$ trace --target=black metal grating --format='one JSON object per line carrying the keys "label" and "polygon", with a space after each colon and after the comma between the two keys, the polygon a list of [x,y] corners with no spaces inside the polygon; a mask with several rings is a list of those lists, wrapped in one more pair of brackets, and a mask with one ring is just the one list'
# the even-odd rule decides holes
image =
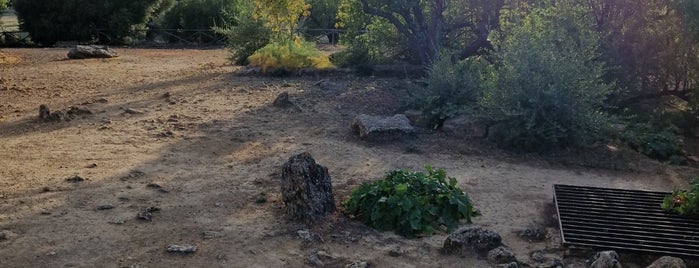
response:
{"label": "black metal grating", "polygon": [[660,207],[664,197],[670,193],[562,185],[554,185],[554,200],[558,215],[563,244],[576,246],[641,252],[692,258],[699,258],[699,219],[688,218],[666,213]]}

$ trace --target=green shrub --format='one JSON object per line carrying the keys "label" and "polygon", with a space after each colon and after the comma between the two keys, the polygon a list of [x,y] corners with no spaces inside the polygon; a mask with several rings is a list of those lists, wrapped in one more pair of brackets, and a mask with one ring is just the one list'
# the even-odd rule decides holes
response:
{"label": "green shrub", "polygon": [[395,230],[398,234],[408,237],[414,237],[418,235],[430,235],[438,231],[448,231],[457,227],[462,218],[471,224],[471,217],[478,215],[466,194],[456,186],[456,179],[447,177],[445,171],[441,169],[437,170],[427,167],[427,173],[398,170],[389,172],[384,179],[369,183],[364,183],[352,191],[349,199],[342,203],[347,213],[357,218],[369,226],[381,230]]}
{"label": "green shrub", "polygon": [[112,42],[128,36],[145,35],[146,22],[157,16],[172,4],[173,0],[145,0],[141,1],[121,0],[55,0],[51,1],[37,0],[16,0],[12,3],[20,22],[20,28],[24,31],[29,32],[33,41],[45,46],[52,46],[58,41],[73,41],[90,42],[95,37],[95,30],[100,29],[103,34],[99,36],[102,42]]}
{"label": "green shrub", "polygon": [[695,178],[691,184],[691,188],[688,190],[675,190],[669,195],[664,198],[661,208],[666,211],[680,215],[690,217],[699,217],[699,178]]}
{"label": "green shrub", "polygon": [[267,45],[270,41],[271,31],[265,27],[263,21],[253,19],[252,12],[252,1],[237,6],[241,9],[236,13],[227,13],[226,23],[221,27],[213,27],[217,33],[225,35],[227,40],[227,48],[230,55],[230,59],[237,65],[247,65],[249,57],[256,51]]}
{"label": "green shrub", "polygon": [[504,129],[491,134],[503,145],[528,151],[545,151],[557,148],[589,144],[602,137],[601,133],[609,127],[609,117],[603,112],[603,105],[612,87],[602,80],[606,70],[597,51],[598,37],[592,26],[593,20],[585,8],[564,1],[545,9],[535,8],[520,22],[495,39],[497,49],[495,56],[497,80],[494,85],[485,90],[481,103],[486,116],[492,120],[500,123],[499,128]]}
{"label": "green shrub", "polygon": [[678,128],[667,126],[661,126],[650,123],[637,123],[628,127],[621,136],[621,139],[629,145],[633,149],[651,158],[663,161],[669,161],[673,164],[680,164],[682,161],[682,149],[683,143],[682,139],[678,134]]}
{"label": "green shrub", "polygon": [[369,54],[369,50],[364,43],[357,43],[348,47],[342,51],[333,55],[332,58],[333,62],[337,63],[341,67],[348,67],[353,68],[356,74],[364,76],[368,76],[372,74],[374,69],[375,63]]}
{"label": "green shrub", "polygon": [[263,73],[270,71],[277,73],[294,73],[302,69],[308,68],[316,70],[326,70],[336,68],[330,61],[327,55],[325,55],[316,48],[313,43],[307,42],[297,38],[296,40],[282,44],[276,43],[271,43],[260,49],[248,58],[250,66],[256,67],[260,67]]}
{"label": "green shrub", "polygon": [[418,109],[422,111],[422,115],[433,128],[440,129],[446,119],[453,117],[459,114],[473,112],[478,106],[478,101],[481,95],[483,85],[488,84],[487,80],[492,77],[492,69],[487,62],[480,58],[474,57],[463,61],[453,62],[446,53],[441,58],[430,67],[425,88],[415,88],[407,99],[405,105],[408,108]]}

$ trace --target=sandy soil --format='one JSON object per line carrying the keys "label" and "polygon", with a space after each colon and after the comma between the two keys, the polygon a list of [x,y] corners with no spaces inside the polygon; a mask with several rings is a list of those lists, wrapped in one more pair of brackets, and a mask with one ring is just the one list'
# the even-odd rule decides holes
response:
{"label": "sandy soil", "polygon": [[[558,164],[527,156],[508,156],[476,141],[467,142],[447,133],[422,130],[413,138],[377,144],[362,141],[350,134],[350,120],[359,113],[390,115],[397,110],[403,88],[400,80],[360,78],[346,76],[287,78],[236,77],[224,50],[159,50],[119,49],[120,58],[105,60],[66,60],[64,49],[7,49],[0,51],[11,60],[0,63],[0,227],[15,234],[0,242],[0,267],[303,267],[312,253],[321,250],[321,260],[330,268],[365,260],[373,267],[490,267],[485,260],[472,257],[446,256],[438,253],[447,234],[409,240],[390,233],[376,232],[338,213],[312,227],[284,220],[279,186],[280,166],[292,155],[306,150],[331,172],[338,206],[352,188],[396,168],[419,170],[426,164],[445,169],[450,177],[455,177],[483,215],[474,222],[499,232],[521,261],[528,262],[531,251],[549,248],[548,242],[530,242],[517,236],[519,231],[534,225],[551,225],[552,185],[556,183],[667,191],[685,183],[683,174],[695,170],[671,168],[658,164],[630,163],[637,171],[611,171]],[[67,122],[37,122],[39,104],[57,111],[78,105],[94,112]],[[270,106],[272,100],[284,90],[301,109],[284,110]],[[193,244],[199,251],[188,255],[167,253],[165,249],[168,244]],[[138,212],[149,206],[159,207],[149,222],[135,218]],[[303,243],[296,231],[308,228],[315,238],[313,243]],[[65,181],[76,174],[87,180],[80,182]],[[321,78],[331,82],[330,88],[316,84]],[[581,267],[580,260],[568,259],[572,267]],[[255,203],[259,195],[266,195],[267,203]],[[404,254],[395,257],[388,253],[403,250]],[[106,211],[97,208],[106,204],[114,207]],[[563,256],[563,251],[552,250],[551,254]]]}

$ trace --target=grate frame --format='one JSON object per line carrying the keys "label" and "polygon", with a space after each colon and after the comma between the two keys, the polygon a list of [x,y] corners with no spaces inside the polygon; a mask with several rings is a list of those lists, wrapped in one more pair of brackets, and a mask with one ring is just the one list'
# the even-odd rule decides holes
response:
{"label": "grate frame", "polygon": [[665,255],[695,259],[699,258],[699,219],[689,218],[667,213],[660,208],[663,198],[670,193],[649,191],[618,189],[555,184],[553,188],[554,192],[554,200],[563,246],[575,246],[608,249]]}

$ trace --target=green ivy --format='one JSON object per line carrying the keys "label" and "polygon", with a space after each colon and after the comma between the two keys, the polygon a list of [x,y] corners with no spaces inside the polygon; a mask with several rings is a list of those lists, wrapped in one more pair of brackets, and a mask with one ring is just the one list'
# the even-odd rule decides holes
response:
{"label": "green ivy", "polygon": [[688,190],[676,190],[671,194],[666,196],[661,204],[661,208],[666,211],[684,216],[693,217],[699,217],[699,178],[695,178],[691,184],[691,188]]}
{"label": "green ivy", "polygon": [[449,231],[458,227],[459,222],[462,218],[471,224],[471,217],[479,215],[472,205],[467,195],[456,186],[456,180],[446,176],[446,172],[441,169],[435,169],[426,166],[427,173],[398,170],[389,172],[384,179],[369,183],[364,183],[352,191],[350,198],[343,202],[346,212],[352,216],[357,218],[369,226],[381,230],[394,230],[399,234],[410,238],[420,235],[430,235],[438,231]]}

